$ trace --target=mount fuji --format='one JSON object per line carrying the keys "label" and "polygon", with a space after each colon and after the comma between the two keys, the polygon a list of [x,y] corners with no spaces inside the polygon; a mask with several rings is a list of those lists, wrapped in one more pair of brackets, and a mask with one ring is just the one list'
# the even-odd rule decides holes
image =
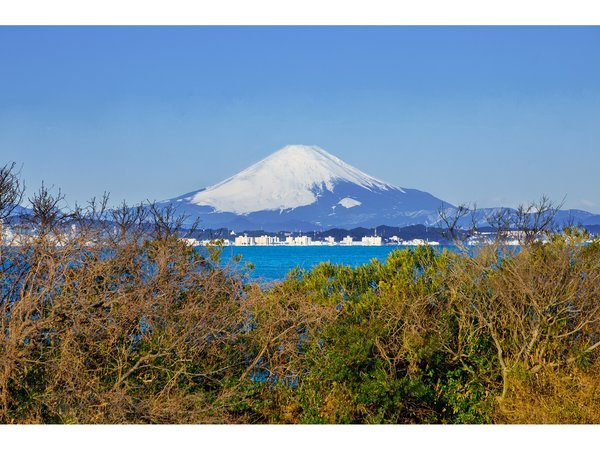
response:
{"label": "mount fuji", "polygon": [[432,224],[437,221],[439,208],[453,206],[426,192],[398,187],[375,178],[346,163],[317,146],[288,145],[237,174],[215,185],[185,194],[161,203],[176,205],[178,211],[187,215],[189,220],[199,219],[202,228],[227,228],[235,230],[260,229],[271,231],[291,230],[306,231],[327,228],[373,227],[383,224],[397,226],[417,224]]}

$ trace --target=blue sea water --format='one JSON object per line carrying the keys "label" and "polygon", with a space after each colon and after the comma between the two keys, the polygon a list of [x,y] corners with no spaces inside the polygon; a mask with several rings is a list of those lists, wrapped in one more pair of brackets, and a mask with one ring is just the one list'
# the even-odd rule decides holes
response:
{"label": "blue sea water", "polygon": [[[365,264],[374,258],[383,262],[392,250],[407,248],[402,246],[250,246],[246,247],[240,246],[224,247],[221,257],[222,263],[227,264],[232,263],[235,255],[241,255],[240,263],[235,264],[240,270],[245,263],[252,263],[254,267],[249,273],[251,279],[262,282],[269,282],[282,280],[290,270],[296,267],[303,269],[309,269],[322,262],[347,265],[354,267]],[[436,247],[440,252],[442,247]]]}

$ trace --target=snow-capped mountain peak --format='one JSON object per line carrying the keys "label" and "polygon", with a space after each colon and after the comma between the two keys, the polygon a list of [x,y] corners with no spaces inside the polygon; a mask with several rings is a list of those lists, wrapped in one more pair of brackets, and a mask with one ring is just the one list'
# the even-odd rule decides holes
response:
{"label": "snow-capped mountain peak", "polygon": [[[439,224],[439,209],[455,208],[450,204],[426,192],[415,189],[400,188],[372,177],[316,146],[288,145],[237,174],[215,185],[167,200],[160,204],[175,206],[187,222],[191,224],[198,220],[203,228],[227,228],[231,230],[306,231],[333,228],[377,227],[381,225],[400,226],[423,224],[435,226]],[[585,221],[594,225],[600,216],[593,216]]]}
{"label": "snow-capped mountain peak", "polygon": [[314,204],[320,196],[328,191],[333,192],[335,185],[345,181],[368,190],[394,190],[403,191],[399,188],[372,177],[327,152],[318,146],[288,145],[228,179],[193,194],[186,199],[192,204],[212,207],[219,212],[232,212],[236,214],[247,214],[258,211],[286,210]]}

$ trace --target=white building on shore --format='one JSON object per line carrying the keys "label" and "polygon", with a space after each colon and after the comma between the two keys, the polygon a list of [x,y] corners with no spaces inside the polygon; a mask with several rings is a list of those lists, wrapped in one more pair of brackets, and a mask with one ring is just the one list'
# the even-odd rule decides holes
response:
{"label": "white building on shore", "polygon": [[436,241],[429,241],[424,239],[416,238],[415,239],[409,240],[403,240],[398,243],[398,245],[407,246],[420,246],[425,245],[436,246],[440,245],[440,243]]}
{"label": "white building on shore", "polygon": [[364,236],[361,241],[361,245],[374,246],[381,246],[382,244],[382,238],[379,236]]}
{"label": "white building on shore", "polygon": [[350,236],[345,236],[340,242],[341,245],[353,245],[353,238]]}
{"label": "white building on shore", "polygon": [[246,235],[242,236],[236,236],[234,241],[234,245],[239,246],[244,246],[255,245],[255,241],[254,237],[249,237]]}
{"label": "white building on shore", "polygon": [[262,235],[264,236],[255,237],[255,245],[264,246],[275,245],[279,245],[280,243],[279,237],[275,236]]}
{"label": "white building on shore", "polygon": [[286,239],[285,244],[290,245],[311,245],[312,243],[312,239],[308,236],[295,236],[297,237],[288,236]]}

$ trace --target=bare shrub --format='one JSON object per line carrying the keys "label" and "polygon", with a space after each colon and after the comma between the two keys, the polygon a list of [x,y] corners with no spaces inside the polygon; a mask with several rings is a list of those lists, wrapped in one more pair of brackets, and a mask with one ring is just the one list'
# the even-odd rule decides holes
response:
{"label": "bare shrub", "polygon": [[19,178],[18,173],[15,169],[16,163],[10,163],[0,168],[0,226],[10,215],[20,203],[23,197],[25,187],[23,183]]}
{"label": "bare shrub", "polygon": [[245,367],[243,306],[241,300],[244,289],[239,279],[230,275],[178,238],[179,229],[168,223],[173,213],[150,208],[153,221],[147,224],[145,208],[123,206],[108,218],[105,214],[106,201],[91,202],[87,209],[77,208],[73,214],[64,214],[58,207],[63,198],[43,188],[31,198],[33,212],[29,221],[33,228],[19,246],[10,248],[7,263],[0,268],[1,294],[0,328],[4,337],[0,342],[0,422],[80,423],[235,422],[246,413],[235,406],[239,401],[237,383]]}

